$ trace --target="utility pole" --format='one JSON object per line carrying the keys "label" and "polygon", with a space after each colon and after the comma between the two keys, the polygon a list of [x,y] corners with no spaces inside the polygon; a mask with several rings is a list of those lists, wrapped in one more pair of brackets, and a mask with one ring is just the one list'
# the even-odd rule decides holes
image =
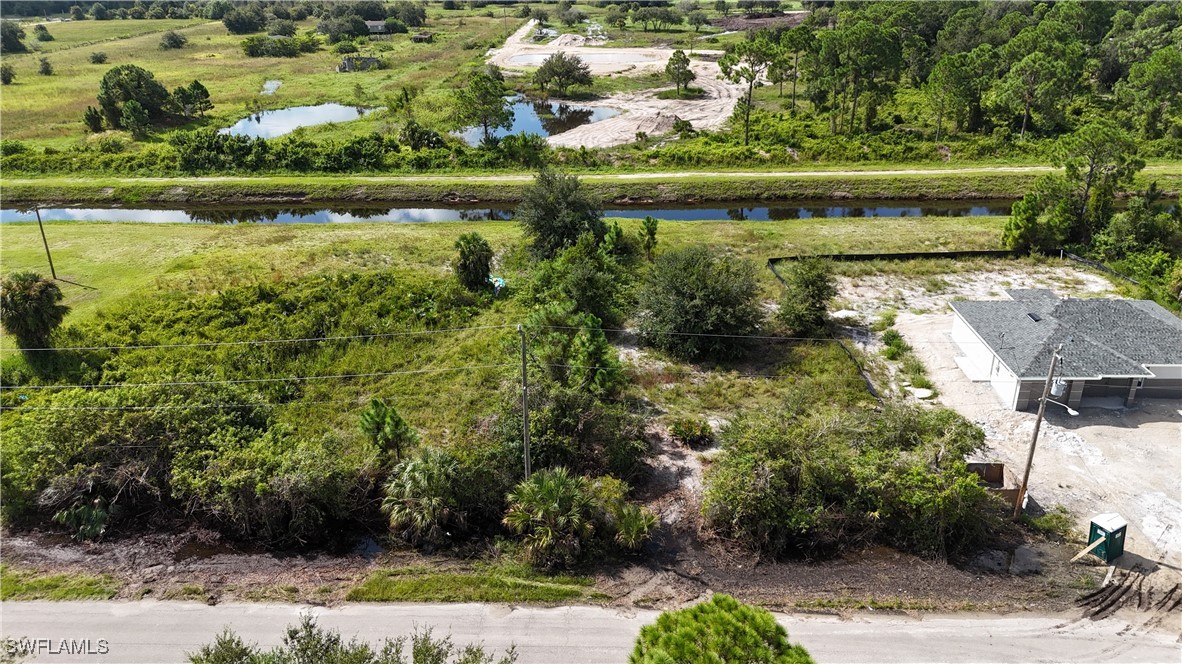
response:
{"label": "utility pole", "polygon": [[523,431],[523,454],[525,477],[529,478],[531,474],[530,442],[528,392],[527,352],[525,331],[522,325],[518,324],[517,329],[520,336],[521,350],[522,387]]}
{"label": "utility pole", "polygon": [[1031,468],[1046,404],[1048,399],[1056,368],[1063,345],[1059,344],[1053,354],[1043,392],[1040,401],[1032,438],[1029,448],[1026,464],[1022,481],[1016,496],[1012,518],[1015,521],[1019,520],[1028,483]]}
{"label": "utility pole", "polygon": [[41,217],[39,212],[39,208],[34,208],[38,222],[41,235],[43,240],[43,244],[46,252],[52,277],[55,281],[57,280],[54,266],[52,261],[52,257],[48,245],[43,226]]}

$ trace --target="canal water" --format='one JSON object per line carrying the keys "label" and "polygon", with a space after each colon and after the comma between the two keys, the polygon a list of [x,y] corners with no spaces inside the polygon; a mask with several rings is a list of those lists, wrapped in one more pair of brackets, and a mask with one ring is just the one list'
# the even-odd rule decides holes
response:
{"label": "canal water", "polygon": [[[403,223],[512,220],[514,208],[509,206],[499,207],[454,205],[428,207],[392,206],[258,206],[249,208],[195,207],[168,209],[59,207],[41,209],[41,218],[46,221],[161,223],[261,223],[269,224],[386,222]],[[1004,216],[1009,214],[1012,203],[1008,201],[909,202],[905,201],[848,201],[838,205],[831,201],[786,203],[739,202],[726,207],[715,204],[692,206],[638,206],[604,210],[604,217],[639,218],[650,216],[671,221],[768,221],[821,218],[930,217]],[[3,209],[0,213],[0,223],[36,221],[32,210]]]}

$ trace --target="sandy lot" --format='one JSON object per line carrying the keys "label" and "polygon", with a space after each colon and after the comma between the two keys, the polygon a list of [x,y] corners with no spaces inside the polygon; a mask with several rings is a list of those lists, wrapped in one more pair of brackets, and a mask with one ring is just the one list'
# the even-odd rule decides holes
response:
{"label": "sandy lot", "polygon": [[[720,72],[717,62],[692,59],[691,66],[697,75],[693,85],[706,91],[704,98],[691,100],[663,100],[657,98],[658,93],[674,86],[640,92],[613,95],[595,103],[623,111],[620,115],[549,137],[548,141],[552,146],[575,147],[607,147],[635,141],[637,132],[644,132],[653,137],[670,132],[675,119],[688,120],[696,129],[718,129],[728,120],[745,88],[719,79]],[[521,70],[536,66],[539,59],[559,51],[583,57],[595,75],[638,75],[662,70],[673,51],[669,49],[621,48],[607,48],[588,46],[583,38],[573,35],[563,35],[547,44],[534,44],[527,39],[537,25],[532,20],[507,39],[505,45],[489,54],[489,62],[507,70]],[[721,51],[698,51],[694,52],[720,57]]]}
{"label": "sandy lot", "polygon": [[[1136,407],[1081,407],[1081,415],[1073,418],[1054,406],[1047,410],[1030,478],[1029,497],[1045,510],[1061,504],[1073,513],[1080,533],[1085,533],[1092,515],[1116,511],[1129,522],[1125,556],[1118,561],[1119,567],[1153,567],[1159,584],[1182,580],[1182,403],[1147,399]],[[899,311],[895,326],[922,359],[939,391],[938,402],[953,408],[982,427],[988,438],[983,460],[1004,462],[1012,474],[1022,472],[1035,420],[1034,413],[1014,412],[1002,407],[988,383],[972,383],[954,363],[959,350],[950,337],[953,316],[947,303],[956,296],[972,299],[1004,299],[1003,287],[1049,287],[1061,296],[1090,297],[1114,296],[1104,278],[1070,268],[1046,266],[944,276],[943,287],[925,288],[923,279],[871,277],[843,281],[843,303],[870,321],[881,309],[894,308]]]}

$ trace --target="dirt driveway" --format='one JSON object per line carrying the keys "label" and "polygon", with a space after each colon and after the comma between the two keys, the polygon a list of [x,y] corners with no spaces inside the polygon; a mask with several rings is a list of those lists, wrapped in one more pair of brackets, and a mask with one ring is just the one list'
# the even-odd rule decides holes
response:
{"label": "dirt driveway", "polygon": [[[675,119],[687,120],[697,129],[717,129],[727,123],[744,87],[721,80],[719,66],[715,60],[691,59],[691,67],[697,75],[693,85],[706,91],[701,99],[657,99],[661,91],[673,89],[672,85],[656,89],[613,95],[595,104],[622,110],[620,115],[576,128],[547,138],[550,145],[558,147],[608,147],[636,141],[637,131],[654,137],[671,132]],[[564,35],[547,44],[535,44],[527,40],[537,24],[532,20],[506,40],[503,47],[490,52],[488,62],[507,70],[521,70],[538,66],[542,58],[559,51],[579,56],[589,65],[594,75],[638,75],[662,70],[673,51],[659,48],[609,48],[586,46],[583,38],[573,35]],[[698,54],[721,56],[720,51],[694,51]]]}
{"label": "dirt driveway", "polygon": [[[1093,515],[1117,511],[1129,522],[1125,556],[1117,564],[1123,568],[1157,566],[1158,585],[1182,580],[1182,404],[1164,400],[1145,400],[1134,408],[1081,407],[1078,418],[1051,406],[1043,425],[1030,479],[1029,497],[1045,510],[1061,504],[1073,513],[1078,530],[1084,534]],[[959,352],[949,335],[954,317],[947,305],[952,298],[1003,299],[1003,287],[1049,287],[1061,296],[1116,296],[1102,278],[1067,267],[1041,266],[945,276],[937,294],[923,287],[923,280],[874,277],[845,280],[841,295],[868,320],[884,308],[900,308],[895,325],[926,366],[939,394],[938,401],[977,423],[986,431],[987,445],[983,460],[1003,462],[1012,473],[1022,472],[1036,415],[1005,409],[987,383],[971,383],[954,361]]]}

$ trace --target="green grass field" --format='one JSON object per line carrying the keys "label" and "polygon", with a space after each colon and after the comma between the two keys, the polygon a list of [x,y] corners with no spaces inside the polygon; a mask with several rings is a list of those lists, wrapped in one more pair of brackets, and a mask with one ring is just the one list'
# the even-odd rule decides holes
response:
{"label": "green grass field", "polygon": [[[151,71],[169,90],[197,79],[207,87],[216,106],[205,121],[217,127],[248,115],[248,107],[274,108],[334,101],[380,106],[385,96],[408,84],[425,90],[422,106],[425,121],[442,120],[446,111],[434,96],[455,85],[470,67],[479,64],[486,49],[499,43],[522,23],[519,19],[448,15],[434,11],[427,27],[436,36],[433,44],[412,44],[408,35],[397,35],[389,42],[374,42],[365,52],[385,58],[391,68],[371,72],[339,74],[334,71],[342,56],[331,53],[328,48],[296,58],[248,58],[241,51],[242,36],[229,34],[221,22],[191,20],[89,21],[55,24],[50,27],[56,39],[46,51],[56,73],[51,76],[37,75],[38,53],[4,56],[16,70],[16,83],[5,87],[0,102],[5,138],[35,141],[40,144],[61,147],[86,139],[81,119],[86,106],[95,104],[99,81],[108,69],[121,64],[135,64]],[[158,48],[160,31],[177,28],[190,42],[180,50],[162,51]],[[284,82],[273,95],[259,95],[264,82],[275,78]],[[87,59],[93,51],[103,51],[109,56],[106,65],[91,65]],[[315,29],[314,19],[300,23],[300,29]],[[354,90],[357,85],[363,89],[360,98]]]}
{"label": "green grass field", "polygon": [[[384,267],[407,268],[443,274],[452,255],[455,237],[475,227],[500,253],[521,242],[519,228],[512,222],[456,222],[421,224],[252,225],[152,224],[53,222],[45,226],[59,276],[98,289],[90,290],[64,284],[73,318],[89,316],[103,306],[140,292],[183,288],[197,293],[231,285],[293,278],[316,272]],[[762,265],[770,257],[807,253],[973,249],[997,249],[1004,217],[928,217],[922,218],[886,218],[824,219],[765,222],[662,222],[658,233],[662,249],[697,242],[725,247]],[[0,258],[4,271],[33,270],[49,273],[37,224],[15,223],[0,227]],[[628,232],[638,232],[638,220],[618,220]],[[767,284],[774,277],[764,269]]]}

